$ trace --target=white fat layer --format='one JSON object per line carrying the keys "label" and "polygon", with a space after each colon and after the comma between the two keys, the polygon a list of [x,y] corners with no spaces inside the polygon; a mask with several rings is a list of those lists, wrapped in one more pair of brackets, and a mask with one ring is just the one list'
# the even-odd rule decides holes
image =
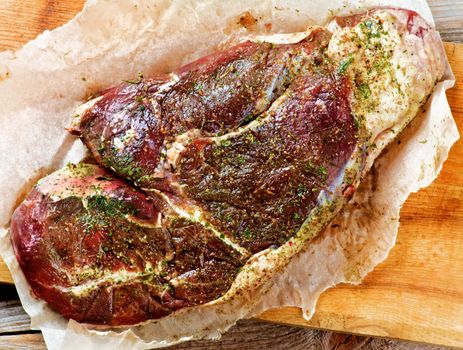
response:
{"label": "white fat layer", "polygon": [[124,134],[114,138],[113,145],[118,151],[122,150],[125,147],[132,142],[133,139],[136,138],[136,133],[135,129],[132,127],[128,129],[127,129]]}
{"label": "white fat layer", "polygon": [[95,165],[83,164],[76,165],[78,166],[69,165],[38,181],[36,189],[45,195],[49,195],[51,199],[55,202],[65,198],[74,196],[81,197],[87,197],[93,195],[99,191],[104,191],[104,187],[99,186],[103,184],[101,180],[97,180],[98,177],[104,175],[105,171]]}
{"label": "white fat layer", "polygon": [[174,212],[181,217],[193,222],[197,222],[209,230],[218,238],[238,252],[243,256],[250,256],[250,253],[244,248],[230,240],[230,239],[216,229],[209,223],[204,220],[202,210],[191,205],[188,205],[187,210],[173,203],[167,195],[160,191],[153,189],[143,189],[146,191],[155,193],[162,197]]}
{"label": "white fat layer", "polygon": [[[388,9],[371,12],[370,18],[353,27],[340,28],[334,20],[327,27],[333,34],[328,49],[328,55],[340,68],[348,59],[352,62],[346,66],[346,73],[351,78],[353,90],[352,110],[354,115],[363,123],[368,133],[366,142],[370,152],[367,160],[366,171],[370,168],[374,160],[381,152],[413,118],[433,88],[436,82],[443,74],[445,54],[436,34],[423,30],[423,39],[409,32],[407,25],[409,19],[407,12]],[[412,32],[428,26],[421,17],[415,17]],[[437,48],[443,52],[433,52]]]}
{"label": "white fat layer", "polygon": [[95,104],[103,98],[103,95],[98,97],[90,100],[84,104],[78,106],[75,112],[75,117],[72,123],[72,126],[78,126],[80,122],[81,117],[85,114],[84,113],[91,109]]}
{"label": "white fat layer", "polygon": [[177,161],[181,152],[185,150],[186,146],[192,141],[201,137],[201,130],[197,129],[192,129],[182,134],[178,135],[172,143],[166,147],[165,157],[166,161],[164,163],[164,169],[170,170],[172,165],[175,169],[177,166]]}
{"label": "white fat layer", "polygon": [[154,229],[159,228],[163,228],[162,221],[162,214],[159,212],[157,215],[156,219],[152,221],[148,221],[140,219],[132,215],[125,215],[125,217],[128,221],[133,223],[141,227]]}
{"label": "white fat layer", "polygon": [[[95,268],[75,268],[72,275],[67,272],[66,269],[62,269],[67,275],[69,281],[75,285],[69,287],[55,286],[55,288],[65,293],[70,293],[76,296],[81,297],[102,285],[115,285],[125,283],[132,281],[138,281],[142,277],[151,275],[155,275],[160,273],[158,266],[153,266],[148,262],[147,262],[143,271],[129,271],[125,269],[118,269],[117,271],[103,270]],[[81,278],[85,276],[92,277],[93,279],[87,281],[79,284],[75,277]]]}
{"label": "white fat layer", "polygon": [[299,42],[305,39],[311,31],[319,27],[310,27],[306,32],[302,32],[283,34],[264,35],[250,36],[244,38],[243,41],[249,40],[253,42],[261,43],[282,44],[294,44]]}
{"label": "white fat layer", "polygon": [[[193,129],[176,137],[175,141],[165,147],[165,161],[159,163],[162,164],[156,171],[153,177],[158,176],[163,177],[165,170],[171,170],[171,168],[177,168],[178,162],[180,155],[193,140],[202,138],[211,142],[219,145],[223,142],[229,139],[240,136],[248,131],[256,128],[265,123],[268,119],[272,118],[271,113],[264,112],[260,117],[258,117],[249,123],[232,131],[220,136],[208,137],[203,137],[200,129]],[[281,99],[284,95],[275,100],[269,110],[277,108],[281,103]],[[179,191],[181,194],[183,191],[182,187],[176,183],[172,183]]]}
{"label": "white fat layer", "polygon": [[163,96],[165,92],[168,92],[180,79],[180,77],[178,75],[174,73],[171,73],[169,74],[170,80],[158,87],[157,91],[155,94],[155,96]]}

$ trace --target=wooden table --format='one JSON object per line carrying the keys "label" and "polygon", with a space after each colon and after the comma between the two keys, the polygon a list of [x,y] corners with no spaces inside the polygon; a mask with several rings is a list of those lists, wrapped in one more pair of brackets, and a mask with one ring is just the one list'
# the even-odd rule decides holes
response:
{"label": "wooden table", "polygon": [[[459,141],[452,150],[439,178],[429,187],[410,197],[401,212],[401,223],[397,243],[387,260],[370,273],[360,286],[340,286],[332,289],[321,296],[314,318],[308,322],[302,318],[298,309],[289,308],[267,311],[256,320],[242,321],[218,342],[204,341],[186,343],[171,349],[212,349],[345,349],[439,349],[435,346],[415,345],[394,340],[370,338],[376,336],[463,347],[463,142]],[[52,29],[73,17],[82,7],[84,0],[0,0],[0,50],[17,48],[46,29]],[[19,302],[13,285],[0,284],[0,349],[43,349],[44,345],[41,333],[30,330],[30,323]],[[463,42],[463,1],[435,0],[430,2],[438,27],[445,41]],[[446,43],[446,50],[457,78],[457,87],[447,94],[461,134],[463,131],[463,44]],[[323,328],[336,331],[368,335],[363,337],[318,330],[306,327]],[[9,281],[10,277],[0,261],[0,281]]]}

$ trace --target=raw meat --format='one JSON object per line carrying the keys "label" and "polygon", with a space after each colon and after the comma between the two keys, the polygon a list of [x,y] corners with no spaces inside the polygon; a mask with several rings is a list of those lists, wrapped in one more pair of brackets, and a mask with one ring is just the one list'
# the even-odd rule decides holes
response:
{"label": "raw meat", "polygon": [[258,288],[273,272],[282,268],[333,218],[352,195],[377,156],[416,115],[444,71],[445,56],[438,34],[414,12],[397,9],[378,9],[367,13],[335,19],[325,28],[313,27],[304,34],[254,37],[192,63],[171,74],[146,79],[142,77],[108,90],[79,108],[70,131],[81,137],[102,169],[94,165],[69,166],[40,181],[14,214],[11,229],[13,243],[18,260],[36,295],[45,300],[66,317],[93,324],[128,325],[162,317],[181,308],[239,297],[240,290]]}

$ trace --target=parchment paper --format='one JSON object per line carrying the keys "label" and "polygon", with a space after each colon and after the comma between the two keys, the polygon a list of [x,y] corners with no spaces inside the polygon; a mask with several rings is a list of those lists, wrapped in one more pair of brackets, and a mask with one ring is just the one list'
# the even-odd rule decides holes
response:
{"label": "parchment paper", "polygon": [[[1,230],[0,253],[10,268],[24,308],[31,317],[32,328],[41,329],[49,349],[143,349],[170,345],[177,342],[204,337],[216,338],[241,318],[255,316],[265,309],[281,306],[296,306],[302,308],[305,317],[310,318],[314,311],[316,301],[321,292],[341,282],[357,283],[380,262],[384,260],[395,242],[399,221],[400,208],[410,193],[430,184],[439,172],[451,146],[459,136],[445,96],[445,90],[453,85],[454,78],[449,67],[443,81],[438,84],[422,115],[400,136],[401,143],[391,145],[375,164],[374,168],[350,203],[328,228],[309,244],[304,252],[294,257],[286,269],[274,276],[272,286],[261,298],[258,290],[253,298],[221,305],[210,305],[182,311],[161,320],[136,327],[99,331],[72,321],[68,322],[42,302],[34,299],[13,254],[7,230],[12,212],[24,194],[29,191],[37,179],[59,168],[69,161],[78,162],[86,154],[83,145],[64,131],[76,106],[92,93],[144,73],[168,72],[186,62],[212,52],[223,42],[234,36],[246,35],[250,32],[271,33],[304,31],[309,25],[323,24],[334,14],[343,14],[374,6],[400,6],[418,11],[428,22],[433,23],[431,12],[425,1],[382,1],[296,0],[292,1],[148,0],[89,0],[81,14],[67,24],[51,32],[46,32],[16,52],[0,53],[0,150],[3,160],[0,170],[0,224]],[[259,20],[256,25],[246,28],[236,23],[246,10]]]}

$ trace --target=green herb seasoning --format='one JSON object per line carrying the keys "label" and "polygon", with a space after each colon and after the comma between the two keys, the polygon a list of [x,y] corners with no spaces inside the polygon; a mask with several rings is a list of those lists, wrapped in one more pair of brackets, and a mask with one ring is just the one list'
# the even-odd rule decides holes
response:
{"label": "green herb seasoning", "polygon": [[243,232],[244,237],[248,239],[250,239],[252,237],[252,233],[250,229],[248,228],[246,228]]}
{"label": "green herb seasoning", "polygon": [[138,73],[138,78],[133,80],[124,80],[124,82],[131,84],[140,84],[142,81],[144,77],[142,73]]}
{"label": "green herb seasoning", "polygon": [[104,158],[105,165],[110,168],[115,170],[121,175],[125,177],[130,180],[135,180],[139,179],[142,175],[142,171],[141,167],[137,166],[133,158],[129,155],[125,156],[120,156],[117,154],[117,150],[113,148],[112,150],[114,155],[113,157],[108,156]]}
{"label": "green herb seasoning", "polygon": [[112,237],[113,233],[109,228],[113,225],[112,218],[117,217],[122,218],[126,215],[135,213],[134,209],[130,206],[116,199],[107,197],[102,195],[95,195],[87,198],[87,209],[85,213],[80,216],[79,221],[84,227],[84,232],[89,233],[95,229],[104,229],[108,230],[108,236]]}
{"label": "green herb seasoning", "polygon": [[252,121],[255,117],[256,116],[252,113],[248,113],[243,120],[239,123],[239,127],[244,125]]}
{"label": "green herb seasoning", "polygon": [[340,75],[346,74],[345,73],[350,65],[352,64],[353,60],[354,60],[352,56],[348,56],[350,57],[342,61],[339,66],[337,70],[337,73]]}
{"label": "green herb seasoning", "polygon": [[232,142],[230,140],[226,139],[227,140],[222,140],[220,144],[223,147],[227,147],[231,146]]}
{"label": "green herb seasoning", "polygon": [[371,95],[371,91],[368,84],[362,83],[359,87],[359,91],[362,98],[366,99],[370,97]]}
{"label": "green herb seasoning", "polygon": [[322,166],[321,165],[318,169],[318,175],[323,179],[321,180],[326,181],[328,176],[328,172],[326,167]]}

